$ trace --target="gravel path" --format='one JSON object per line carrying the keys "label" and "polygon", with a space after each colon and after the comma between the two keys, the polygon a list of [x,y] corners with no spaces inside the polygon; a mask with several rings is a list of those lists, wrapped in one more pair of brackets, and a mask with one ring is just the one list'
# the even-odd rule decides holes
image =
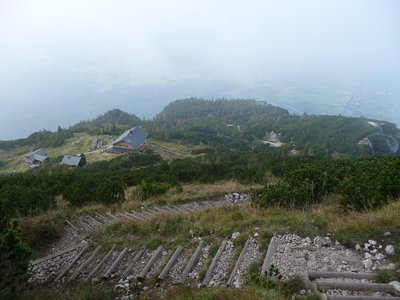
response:
{"label": "gravel path", "polygon": [[227,273],[231,264],[234,254],[234,246],[233,242],[229,241],[228,241],[221,255],[213,272],[213,274],[208,285],[210,287],[221,286],[228,275]]}
{"label": "gravel path", "polygon": [[204,268],[209,256],[209,252],[212,246],[212,244],[208,245],[205,245],[203,248],[198,261],[194,268],[189,272],[188,276],[188,280],[198,280],[199,278],[199,272]]}
{"label": "gravel path", "polygon": [[173,266],[171,268],[168,274],[168,280],[170,280],[173,284],[177,284],[179,281],[182,273],[187,263],[190,258],[190,252],[188,249],[184,249],[177,259]]}
{"label": "gravel path", "polygon": [[253,238],[250,238],[248,247],[243,260],[239,267],[239,268],[234,278],[233,285],[236,288],[241,288],[243,285],[245,278],[245,276],[248,272],[249,267],[253,262],[261,260],[260,259],[259,245],[257,240]]}
{"label": "gravel path", "polygon": [[276,236],[276,241],[277,245],[276,250],[272,257],[272,262],[279,270],[284,279],[291,278],[297,274],[306,279],[308,272],[314,271],[329,272],[365,272],[366,270],[362,263],[363,258],[361,254],[356,251],[347,249],[338,243],[332,243],[328,246],[318,247],[313,245],[310,238],[303,239],[296,235],[291,234]]}

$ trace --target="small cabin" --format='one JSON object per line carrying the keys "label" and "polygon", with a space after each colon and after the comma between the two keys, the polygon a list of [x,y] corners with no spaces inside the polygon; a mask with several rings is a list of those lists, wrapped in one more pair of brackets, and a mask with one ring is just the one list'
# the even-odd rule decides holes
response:
{"label": "small cabin", "polygon": [[67,155],[65,156],[64,156],[62,161],[61,164],[64,165],[71,167],[82,167],[86,165],[86,160],[84,156],[75,156]]}
{"label": "small cabin", "polygon": [[35,166],[37,166],[44,162],[49,160],[49,158],[48,153],[43,149],[41,148],[29,154],[24,158],[24,162],[28,165]]}
{"label": "small cabin", "polygon": [[107,148],[105,152],[113,153],[117,153],[138,152],[143,151],[147,145],[147,140],[148,134],[138,127],[130,129],[126,131],[120,136],[112,142],[112,145]]}

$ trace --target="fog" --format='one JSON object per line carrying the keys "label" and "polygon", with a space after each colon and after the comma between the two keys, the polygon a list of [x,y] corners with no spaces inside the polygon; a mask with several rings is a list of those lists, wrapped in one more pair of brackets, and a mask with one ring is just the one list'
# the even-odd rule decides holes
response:
{"label": "fog", "polygon": [[295,1],[239,0],[229,1],[187,0],[152,1],[94,0],[0,0],[0,140],[23,137],[39,129],[54,129],[59,125],[65,127],[83,119],[90,119],[109,109],[118,108],[134,113],[140,117],[151,118],[169,102],[183,97],[236,97],[260,99],[286,108],[295,114],[302,112],[359,116],[388,120],[400,124],[400,1],[392,0]]}

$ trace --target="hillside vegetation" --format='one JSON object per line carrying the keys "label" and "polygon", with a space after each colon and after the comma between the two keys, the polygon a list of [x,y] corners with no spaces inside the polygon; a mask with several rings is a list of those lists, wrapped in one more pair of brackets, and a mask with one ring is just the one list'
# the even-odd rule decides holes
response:
{"label": "hillside vegetation", "polygon": [[[87,153],[90,149],[91,137],[101,138],[108,143],[112,140],[110,136],[116,137],[125,130],[137,126],[141,126],[150,133],[155,151],[167,158],[175,158],[182,155],[182,151],[172,150],[183,146],[183,155],[209,153],[215,151],[227,150],[278,153],[288,153],[293,150],[297,153],[316,156],[343,156],[352,157],[359,156],[400,154],[399,128],[388,122],[338,116],[291,115],[285,110],[261,101],[247,100],[229,100],[225,99],[209,100],[191,98],[173,102],[165,107],[153,120],[143,121],[134,115],[115,109],[88,121],[84,121],[65,129],[59,127],[55,133],[45,130],[31,134],[28,138],[9,141],[0,141],[0,170],[27,170],[19,164],[25,155],[39,148],[44,148],[49,151],[54,161],[61,160],[60,155],[71,154],[79,154],[75,145],[70,150],[67,144],[79,142],[77,136],[87,135],[87,146],[80,151]],[[99,160],[99,157],[92,154],[88,162]],[[194,153],[184,153],[191,147]],[[169,147],[163,147],[161,143],[169,143]],[[60,150],[68,148],[69,153]]]}
{"label": "hillside vegetation", "polygon": [[[390,141],[389,136],[398,142],[400,132],[394,124],[366,119],[337,116],[298,115],[291,115],[285,110],[268,104],[264,102],[248,100],[231,100],[221,99],[215,100],[193,99],[177,100],[170,104],[151,122],[147,124],[153,136],[162,139],[170,139],[193,144],[203,144],[213,147],[219,147],[245,151],[253,150],[260,151],[272,151],[269,146],[263,143],[268,133],[273,132],[279,135],[280,139],[284,146],[280,147],[287,152],[294,149],[308,155],[327,156],[336,155],[353,156],[379,154],[399,154],[399,149],[393,152],[388,145]],[[368,138],[373,134],[368,145],[358,143],[365,138]]]}
{"label": "hillside vegetation", "polygon": [[[260,245],[264,251],[270,238],[277,232],[292,232],[304,236],[324,235],[329,232],[333,238],[352,246],[369,239],[385,239],[395,246],[397,252],[391,257],[394,263],[400,263],[400,223],[398,219],[400,190],[400,156],[388,155],[394,147],[385,137],[390,137],[393,144],[399,133],[397,127],[387,122],[337,116],[295,116],[282,109],[261,102],[244,100],[213,100],[187,99],[171,103],[152,121],[143,121],[130,114],[115,110],[97,118],[53,133],[34,134],[26,139],[2,143],[2,153],[16,153],[23,158],[23,151],[66,137],[62,143],[58,141],[48,149],[53,157],[64,151],[72,151],[72,144],[81,149],[86,148],[91,138],[120,133],[127,128],[140,125],[151,134],[150,148],[143,152],[114,156],[102,161],[93,161],[84,168],[70,169],[52,162],[24,172],[0,176],[0,231],[10,239],[0,242],[7,246],[0,249],[1,263],[11,268],[19,262],[10,254],[16,249],[22,252],[24,267],[16,276],[9,272],[9,282],[23,290],[26,284],[26,265],[31,253],[22,244],[17,235],[34,250],[33,255],[38,256],[63,235],[63,221],[87,214],[125,211],[147,207],[220,199],[227,192],[242,192],[251,194],[251,205],[242,207],[226,207],[203,210],[190,215],[160,216],[151,220],[129,220],[119,221],[96,232],[90,239],[107,247],[115,243],[122,247],[138,247],[145,245],[152,249],[164,244],[171,248],[181,245],[193,248],[193,236],[202,237],[207,244],[214,244],[210,251],[216,253],[218,242],[235,232],[242,233],[235,245],[242,247],[247,237],[259,234]],[[241,299],[263,299],[270,296],[279,299],[290,299],[299,291],[287,292],[287,282],[269,286],[257,277],[260,266],[254,265],[249,273],[246,288],[239,290],[222,288],[200,290],[181,286],[170,290],[163,295],[168,299],[185,299],[189,294],[194,299],[234,298]],[[23,298],[40,299],[70,298],[87,299],[95,292],[89,283],[80,285],[73,283],[57,290],[42,286],[16,293]],[[117,291],[106,284],[95,291],[99,298],[116,298]],[[135,296],[151,299],[160,295],[135,291]],[[71,138],[82,138],[80,143],[72,143]],[[382,235],[387,231],[392,232],[388,238]],[[15,291],[7,291],[8,295],[16,296]],[[368,140],[371,144],[359,143]]]}

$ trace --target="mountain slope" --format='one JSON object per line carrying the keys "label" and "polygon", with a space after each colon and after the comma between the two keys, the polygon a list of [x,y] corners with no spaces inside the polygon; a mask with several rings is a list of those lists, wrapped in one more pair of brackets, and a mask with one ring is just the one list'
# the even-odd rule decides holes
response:
{"label": "mountain slope", "polygon": [[[290,115],[286,110],[260,101],[246,100],[228,100],[224,99],[208,100],[191,98],[176,101],[168,105],[155,119],[151,129],[154,135],[160,138],[180,140],[189,143],[201,143],[211,146],[222,145],[228,148],[239,150],[248,150],[255,149],[267,151],[267,147],[280,147],[286,151],[295,150],[312,155],[328,156],[333,155],[344,155],[353,156],[379,154],[399,154],[399,142],[400,132],[396,125],[388,122],[349,117],[321,115]],[[268,140],[272,133],[274,141]]]}
{"label": "mountain slope", "polygon": [[125,112],[118,109],[114,109],[109,111],[102,115],[97,116],[96,118],[88,121],[82,121],[75,125],[70,128],[71,130],[76,131],[84,131],[104,133],[117,134],[123,129],[127,129],[142,124],[142,120],[135,115]]}

